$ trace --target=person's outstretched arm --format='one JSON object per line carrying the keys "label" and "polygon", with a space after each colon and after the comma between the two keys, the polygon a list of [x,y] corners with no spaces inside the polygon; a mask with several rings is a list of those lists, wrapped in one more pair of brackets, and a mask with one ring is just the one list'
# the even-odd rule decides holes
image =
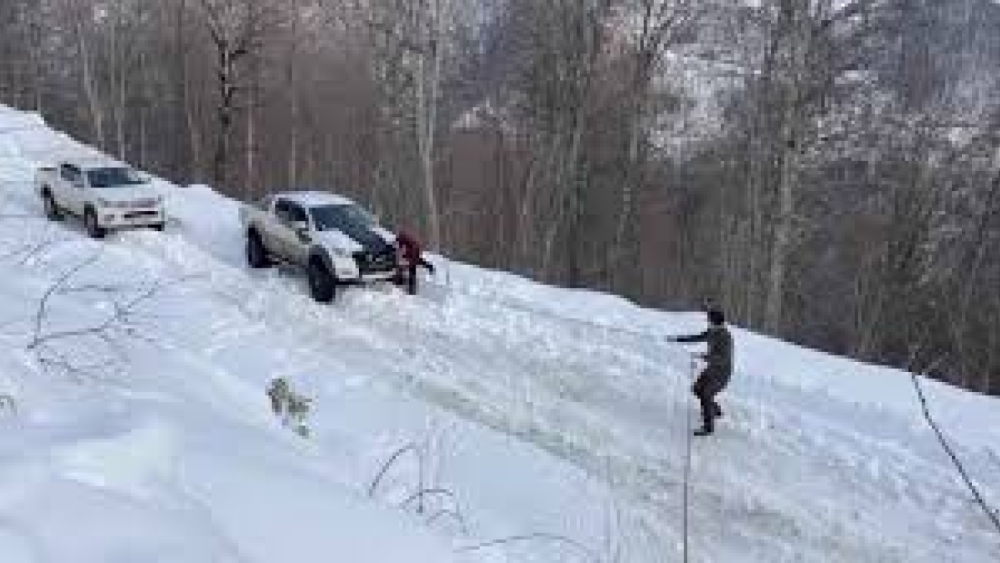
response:
{"label": "person's outstretched arm", "polygon": [[708,342],[709,332],[707,330],[699,334],[673,337],[667,339],[672,342],[683,343],[689,343]]}

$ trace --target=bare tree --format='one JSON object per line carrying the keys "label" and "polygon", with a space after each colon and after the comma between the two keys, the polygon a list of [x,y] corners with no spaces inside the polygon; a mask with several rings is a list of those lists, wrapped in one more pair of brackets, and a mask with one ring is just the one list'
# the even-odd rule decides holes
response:
{"label": "bare tree", "polygon": [[537,2],[533,0],[521,0],[512,3],[514,23],[521,30],[525,61],[521,66],[519,79],[525,102],[521,109],[526,128],[522,142],[529,157],[517,185],[517,220],[515,247],[517,268],[545,279],[552,279],[556,264],[556,252],[563,247],[557,243],[567,237],[574,238],[574,225],[578,224],[582,194],[589,181],[584,149],[591,122],[591,111],[599,61],[607,40],[605,25],[610,17],[610,8],[605,2]]}
{"label": "bare tree", "polygon": [[769,140],[763,142],[764,153],[750,156],[777,163],[770,180],[772,198],[757,198],[756,205],[766,205],[771,209],[772,225],[768,256],[764,325],[774,332],[782,331],[790,262],[800,226],[797,201],[800,196],[804,157],[814,147],[819,131],[817,120],[822,114],[835,90],[836,81],[846,72],[856,69],[865,55],[866,37],[872,28],[873,12],[880,3],[876,0],[855,0],[837,3],[827,0],[771,0],[763,4],[759,21],[764,37],[760,71],[751,77],[760,84],[762,128],[756,133],[765,135]]}
{"label": "bare tree", "polygon": [[435,178],[437,158],[443,67],[449,45],[449,36],[454,16],[452,0],[420,0],[409,2],[397,0],[384,0],[369,3],[369,24],[392,72],[398,77],[405,76],[412,99],[404,102],[412,111],[413,137],[419,162],[424,207],[430,248],[441,248],[442,242],[441,214]]}
{"label": "bare tree", "polygon": [[265,46],[265,38],[274,25],[274,13],[267,0],[199,0],[204,18],[216,55],[217,95],[216,115],[218,128],[213,163],[213,180],[219,185],[225,186],[229,179],[229,170],[231,155],[232,132],[242,93],[250,88],[252,63],[254,59],[260,57]]}
{"label": "bare tree", "polygon": [[62,0],[63,4],[64,15],[71,26],[82,87],[90,117],[94,142],[100,147],[106,146],[105,127],[105,108],[106,102],[95,75],[94,67],[94,53],[92,45],[92,28],[94,20],[93,5],[85,0]]}
{"label": "bare tree", "polygon": [[639,236],[637,205],[637,193],[644,180],[643,175],[648,169],[650,124],[655,118],[655,109],[650,105],[654,80],[658,76],[659,66],[665,54],[680,43],[691,40],[700,17],[704,14],[706,3],[693,0],[634,0],[619,3],[628,37],[630,75],[624,97],[628,106],[628,134],[627,151],[622,163],[620,200],[616,227],[610,254],[610,270],[615,278],[610,285],[620,291],[635,287],[636,276],[628,277],[627,272],[637,272]]}

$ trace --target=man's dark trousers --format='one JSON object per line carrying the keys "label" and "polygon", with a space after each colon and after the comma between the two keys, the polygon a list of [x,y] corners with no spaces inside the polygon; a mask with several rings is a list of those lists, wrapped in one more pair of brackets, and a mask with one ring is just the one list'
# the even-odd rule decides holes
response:
{"label": "man's dark trousers", "polygon": [[704,429],[709,432],[714,431],[714,419],[722,414],[721,408],[715,400],[715,396],[725,388],[728,382],[728,378],[721,370],[714,366],[709,366],[700,375],[692,387],[692,391],[700,402]]}

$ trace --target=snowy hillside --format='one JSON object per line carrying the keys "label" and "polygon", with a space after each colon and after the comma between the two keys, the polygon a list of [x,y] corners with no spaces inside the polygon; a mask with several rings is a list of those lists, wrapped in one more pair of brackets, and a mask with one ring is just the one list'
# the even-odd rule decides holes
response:
{"label": "snowy hillside", "polygon": [[[331,307],[313,304],[300,275],[282,270],[252,272],[245,268],[236,204],[204,187],[177,187],[159,181],[172,218],[166,232],[124,232],[91,242],[76,222],[47,223],[30,185],[36,165],[85,148],[46,127],[39,117],[0,107],[0,395],[7,398],[0,407],[0,562],[67,562],[560,562],[623,563],[681,561],[683,475],[689,416],[689,349],[666,343],[662,336],[702,329],[701,315],[646,311],[613,296],[544,287],[519,278],[444,261],[422,297],[409,297],[387,287],[349,290]],[[969,495],[923,420],[907,374],[839,359],[736,330],[737,363],[733,386],[720,398],[727,415],[714,438],[693,442],[690,523],[692,561],[1000,561],[1000,538]],[[1000,505],[1000,401],[927,381],[932,408],[991,503]],[[314,400],[308,441],[283,428],[271,413],[265,389],[278,376]]]}

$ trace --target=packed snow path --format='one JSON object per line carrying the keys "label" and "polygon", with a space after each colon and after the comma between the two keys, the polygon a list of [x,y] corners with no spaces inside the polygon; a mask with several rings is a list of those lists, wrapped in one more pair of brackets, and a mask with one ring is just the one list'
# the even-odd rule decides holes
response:
{"label": "packed snow path", "polygon": [[[421,297],[411,298],[390,289],[346,290],[332,307],[312,303],[300,275],[278,269],[259,272],[246,269],[236,203],[202,187],[178,188],[162,183],[173,221],[165,234],[126,231],[104,241],[110,252],[188,280],[170,294],[185,304],[154,328],[162,347],[205,372],[213,366],[254,366],[244,383],[261,389],[267,373],[315,383],[321,416],[313,430],[321,448],[336,450],[337,413],[324,409],[349,381],[364,386],[389,385],[418,400],[532,445],[611,487],[624,541],[645,545],[631,554],[635,561],[678,560],[681,542],[681,497],[687,418],[692,415],[688,350],[665,342],[663,335],[702,329],[700,315],[673,315],[644,310],[609,296],[544,287],[513,276],[442,261],[442,272]],[[948,460],[924,426],[906,375],[805,350],[736,330],[737,372],[722,400],[726,415],[715,438],[694,443],[691,490],[691,550],[695,561],[988,561],[1000,559],[1000,540],[961,486]],[[36,164],[82,148],[26,114],[0,111],[0,212],[29,216],[12,228],[41,240],[84,236],[76,224],[46,225],[29,182]],[[1000,448],[1000,402],[929,383],[932,407],[960,443],[960,453],[994,505],[1000,501],[1000,475],[993,457]],[[600,538],[575,538],[587,545],[600,544]],[[606,515],[578,515],[606,521]]]}

